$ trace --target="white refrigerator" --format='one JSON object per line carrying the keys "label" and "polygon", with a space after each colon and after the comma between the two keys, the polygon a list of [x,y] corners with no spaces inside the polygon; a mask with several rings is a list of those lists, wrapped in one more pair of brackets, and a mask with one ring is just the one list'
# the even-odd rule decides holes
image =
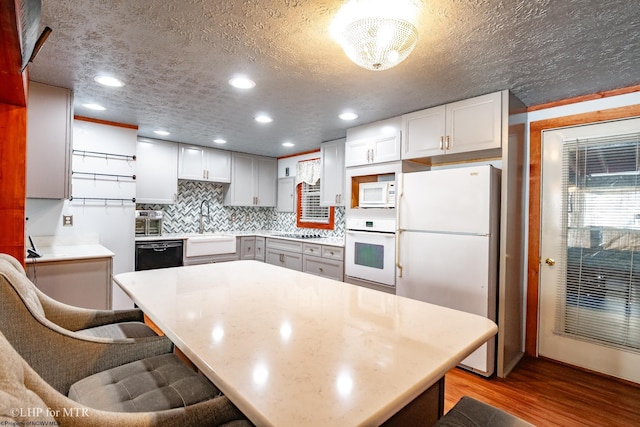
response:
{"label": "white refrigerator", "polygon": [[[402,174],[398,186],[398,242],[396,291],[398,295],[480,315],[496,321],[500,214],[500,170],[488,165],[482,165]],[[495,369],[495,339],[494,337],[461,362],[461,366],[484,376],[491,376]]]}

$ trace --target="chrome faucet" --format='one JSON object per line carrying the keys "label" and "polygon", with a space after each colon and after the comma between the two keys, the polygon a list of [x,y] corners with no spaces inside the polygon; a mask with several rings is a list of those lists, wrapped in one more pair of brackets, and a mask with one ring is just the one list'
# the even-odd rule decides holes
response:
{"label": "chrome faucet", "polygon": [[[210,223],[210,206],[209,201],[205,199],[201,203],[200,207],[199,224],[199,229],[198,231],[201,235],[204,231],[204,224],[203,220],[206,215],[207,221],[208,222]],[[204,215],[204,208],[205,204],[207,209],[207,213],[208,214]]]}

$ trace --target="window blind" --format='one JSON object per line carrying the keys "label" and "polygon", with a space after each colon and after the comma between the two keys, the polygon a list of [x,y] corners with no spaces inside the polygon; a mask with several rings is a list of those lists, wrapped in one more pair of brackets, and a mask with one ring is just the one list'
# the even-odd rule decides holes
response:
{"label": "window blind", "polygon": [[326,223],[328,224],[330,220],[330,212],[329,207],[324,207],[320,206],[320,180],[316,184],[312,185],[302,181],[300,208],[301,206],[300,221],[303,222]]}
{"label": "window blind", "polygon": [[560,264],[565,267],[559,275],[556,326],[556,333],[596,342],[601,344],[640,352],[640,133],[609,137],[563,141],[562,180],[563,198],[561,243],[565,246],[558,253],[563,254]]}

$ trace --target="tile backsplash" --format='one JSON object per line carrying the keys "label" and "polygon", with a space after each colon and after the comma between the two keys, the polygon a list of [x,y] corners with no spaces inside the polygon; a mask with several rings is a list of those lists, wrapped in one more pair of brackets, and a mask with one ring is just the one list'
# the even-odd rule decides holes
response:
{"label": "tile backsplash", "polygon": [[172,205],[162,205],[138,204],[136,208],[141,209],[162,210],[164,214],[163,225],[163,233],[192,233],[198,231],[199,223],[200,207],[203,200],[208,200],[210,207],[210,221],[204,220],[205,232],[268,230],[287,232],[302,232],[334,237],[343,237],[345,226],[345,210],[342,206],[335,208],[335,225],[334,230],[325,230],[305,228],[301,229],[296,226],[296,214],[291,212],[278,212],[275,208],[223,206],[224,188],[223,184],[194,181],[179,180],[177,202]]}

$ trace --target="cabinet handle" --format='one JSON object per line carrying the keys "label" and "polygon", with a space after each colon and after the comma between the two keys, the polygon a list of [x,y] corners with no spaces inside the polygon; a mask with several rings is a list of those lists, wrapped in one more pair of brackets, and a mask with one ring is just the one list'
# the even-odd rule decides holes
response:
{"label": "cabinet handle", "polygon": [[449,150],[450,148],[450,137],[448,134],[446,137],[446,142],[445,146],[446,150]]}
{"label": "cabinet handle", "polygon": [[444,149],[444,136],[440,136],[440,138],[439,149],[442,150]]}

